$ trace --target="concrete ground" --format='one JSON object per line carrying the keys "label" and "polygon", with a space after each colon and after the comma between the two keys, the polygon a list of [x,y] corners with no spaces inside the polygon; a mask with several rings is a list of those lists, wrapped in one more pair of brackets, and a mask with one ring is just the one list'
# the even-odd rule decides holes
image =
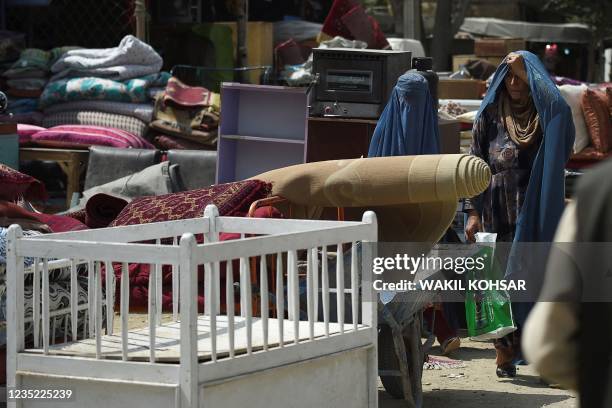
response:
{"label": "concrete ground", "polygon": [[[425,370],[423,377],[424,401],[423,408],[483,408],[487,407],[504,408],[573,408],[577,407],[577,399],[568,391],[551,387],[542,382],[539,377],[530,366],[520,366],[516,378],[499,380],[495,374],[495,351],[492,344],[488,343],[474,342],[462,338],[462,348],[451,355],[452,359],[461,360],[465,363],[465,367],[439,370]],[[403,401],[394,399],[385,392],[379,382],[379,394],[380,408],[402,408],[407,406]],[[435,355],[439,351],[436,345],[430,354]]]}

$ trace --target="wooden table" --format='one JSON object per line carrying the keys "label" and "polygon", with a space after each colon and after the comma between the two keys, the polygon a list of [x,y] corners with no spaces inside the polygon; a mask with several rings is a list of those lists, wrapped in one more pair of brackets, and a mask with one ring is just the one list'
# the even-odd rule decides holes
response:
{"label": "wooden table", "polygon": [[67,190],[66,205],[69,209],[73,194],[80,191],[80,178],[86,168],[88,162],[89,150],[83,150],[61,149],[49,148],[20,148],[20,160],[54,161],[58,164],[67,177]]}

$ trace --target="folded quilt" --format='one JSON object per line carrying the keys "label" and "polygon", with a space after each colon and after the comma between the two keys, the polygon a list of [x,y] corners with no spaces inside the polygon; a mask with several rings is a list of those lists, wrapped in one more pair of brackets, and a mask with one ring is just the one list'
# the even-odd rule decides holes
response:
{"label": "folded quilt", "polygon": [[22,90],[43,90],[47,82],[46,78],[16,78],[14,79],[10,79],[6,81],[7,85],[11,88]]}
{"label": "folded quilt", "polygon": [[129,116],[99,112],[77,110],[79,111],[71,111],[55,113],[44,117],[42,123],[44,128],[49,128],[62,125],[80,125],[104,127],[113,128],[123,130],[137,136],[144,137],[147,131],[147,124],[139,119]]}
{"label": "folded quilt", "polygon": [[40,49],[29,48],[21,52],[20,58],[2,75],[8,78],[42,78],[46,77],[49,69],[49,64],[51,57],[51,53]]}
{"label": "folded quilt", "polygon": [[163,72],[121,82],[103,78],[89,77],[66,79],[50,82],[46,87],[40,99],[40,108],[45,109],[52,105],[59,103],[75,101],[84,101],[88,100],[122,102],[127,103],[141,103],[146,102],[150,99],[148,92],[149,88],[153,87],[164,86],[167,82],[170,76],[168,73]]}
{"label": "folded quilt", "polygon": [[38,108],[38,99],[30,98],[9,98],[7,113],[16,114],[24,114],[29,113],[36,112]]}
{"label": "folded quilt", "polygon": [[46,78],[49,74],[51,65],[65,53],[70,50],[78,49],[76,47],[56,47],[49,51],[45,51],[41,49],[30,48],[22,51],[19,58],[8,70],[4,72],[3,76],[14,79],[21,78]]}
{"label": "folded quilt", "polygon": [[52,105],[43,112],[47,115],[61,112],[78,111],[88,111],[101,112],[129,116],[131,116],[148,124],[152,120],[153,110],[153,103],[121,103],[102,101],[80,101],[78,102],[69,102]]}
{"label": "folded quilt", "polygon": [[68,77],[75,77],[92,76],[120,80],[139,77],[159,72],[163,64],[163,60],[151,46],[130,35],[123,38],[118,47],[103,49],[83,49],[68,51],[50,68],[54,75],[52,80]]}
{"label": "folded quilt", "polygon": [[42,93],[42,89],[32,90],[25,89],[21,89],[9,87],[7,91],[7,93],[9,96],[21,98],[39,98]]}

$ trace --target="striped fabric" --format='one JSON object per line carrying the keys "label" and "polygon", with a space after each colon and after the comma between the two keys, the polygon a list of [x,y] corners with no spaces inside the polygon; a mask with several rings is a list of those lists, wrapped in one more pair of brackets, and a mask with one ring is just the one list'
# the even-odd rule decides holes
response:
{"label": "striped fabric", "polygon": [[105,127],[119,129],[144,138],[148,128],[146,123],[138,119],[131,116],[92,111],[84,111],[78,110],[72,111],[60,112],[45,116],[42,123],[43,127],[49,128],[62,125],[82,125],[100,127]]}
{"label": "striped fabric", "polygon": [[44,113],[48,116],[59,112],[86,111],[100,112],[134,117],[148,124],[152,120],[153,110],[153,104],[149,103],[121,103],[106,101],[78,101],[76,102],[69,102],[57,104],[45,109]]}

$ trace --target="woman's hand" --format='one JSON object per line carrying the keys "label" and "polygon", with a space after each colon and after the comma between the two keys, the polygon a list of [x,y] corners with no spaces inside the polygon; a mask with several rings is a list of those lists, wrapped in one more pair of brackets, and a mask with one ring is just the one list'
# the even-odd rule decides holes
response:
{"label": "woman's hand", "polygon": [[468,214],[468,219],[465,228],[465,237],[467,242],[475,242],[475,233],[482,231],[480,216],[478,212],[472,209]]}

